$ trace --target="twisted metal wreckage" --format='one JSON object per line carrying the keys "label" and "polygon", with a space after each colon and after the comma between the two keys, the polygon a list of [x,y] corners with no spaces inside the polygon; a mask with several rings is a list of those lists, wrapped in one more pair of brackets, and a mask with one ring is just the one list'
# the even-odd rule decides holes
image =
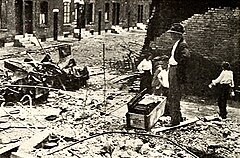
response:
{"label": "twisted metal wreckage", "polygon": [[46,53],[44,57],[41,61],[37,61],[27,52],[29,58],[25,58],[23,62],[19,61],[9,60],[4,62],[4,67],[11,71],[7,71],[5,79],[6,83],[2,85],[0,93],[4,102],[16,102],[21,100],[24,95],[30,95],[34,102],[46,101],[50,90],[59,90],[59,89],[72,91],[77,90],[82,87],[86,85],[89,78],[89,73],[87,67],[85,67],[82,69],[78,67],[76,61],[72,58],[70,58],[71,52],[71,46],[66,44],[58,47],[59,57],[59,63],[54,63],[50,54]]}

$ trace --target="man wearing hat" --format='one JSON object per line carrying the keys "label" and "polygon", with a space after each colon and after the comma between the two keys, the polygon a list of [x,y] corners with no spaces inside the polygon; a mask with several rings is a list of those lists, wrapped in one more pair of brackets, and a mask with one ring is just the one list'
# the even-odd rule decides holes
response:
{"label": "man wearing hat", "polygon": [[172,126],[179,125],[182,120],[183,122],[183,120],[180,107],[180,100],[181,100],[183,84],[186,82],[186,69],[188,60],[190,56],[190,54],[187,43],[186,42],[183,37],[184,32],[184,28],[181,24],[177,23],[174,23],[171,28],[167,32],[171,34],[171,38],[175,41],[175,44],[173,45],[169,60],[169,107],[171,119],[171,124],[168,126]]}

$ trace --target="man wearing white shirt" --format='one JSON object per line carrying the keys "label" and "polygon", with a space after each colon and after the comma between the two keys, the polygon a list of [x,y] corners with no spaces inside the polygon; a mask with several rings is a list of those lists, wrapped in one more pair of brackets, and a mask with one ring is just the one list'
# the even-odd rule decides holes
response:
{"label": "man wearing white shirt", "polygon": [[168,102],[169,92],[169,77],[168,79],[169,73],[168,56],[163,56],[162,59],[163,60],[162,69],[161,71],[158,75],[158,77],[161,87],[160,86],[160,91],[162,96],[166,96],[167,98],[166,104],[165,105],[164,116],[170,116],[169,101]]}
{"label": "man wearing white shirt", "polygon": [[151,94],[152,93],[152,89],[151,85],[152,81],[152,65],[151,56],[152,58],[151,54],[147,54],[146,56],[140,63],[137,67],[137,69],[141,72],[142,72],[141,76],[140,85],[140,91],[143,91],[146,87],[147,89],[147,93]]}
{"label": "man wearing white shirt", "polygon": [[171,119],[171,124],[168,126],[174,126],[179,124],[183,120],[182,117],[180,106],[180,102],[182,95],[182,91],[183,85],[186,81],[186,71],[188,60],[190,56],[187,43],[186,42],[183,37],[184,29],[182,25],[178,23],[174,23],[172,27],[167,32],[171,34],[171,38],[175,41],[175,43],[172,48],[169,61],[169,97],[168,95],[169,103],[169,107]]}
{"label": "man wearing white shirt", "polygon": [[233,72],[229,63],[227,62],[223,62],[222,65],[222,71],[218,78],[214,80],[212,80],[212,82],[209,86],[209,88],[212,88],[212,86],[217,86],[215,85],[219,84],[219,94],[218,99],[219,115],[222,119],[226,119],[227,117],[227,102],[229,95],[230,90],[232,89],[231,97],[235,95],[233,89],[234,87]]}

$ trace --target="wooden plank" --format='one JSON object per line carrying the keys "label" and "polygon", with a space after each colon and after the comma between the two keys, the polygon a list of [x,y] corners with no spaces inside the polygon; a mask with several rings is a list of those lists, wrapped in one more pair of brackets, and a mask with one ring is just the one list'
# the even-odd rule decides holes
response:
{"label": "wooden plank", "polygon": [[216,120],[219,121],[220,120],[218,116],[214,115],[210,116],[205,116],[204,119],[205,122],[216,121]]}
{"label": "wooden plank", "polygon": [[137,101],[138,103],[141,98],[142,100],[142,97],[146,94],[147,90],[147,88],[146,88],[143,90],[134,97],[127,103],[128,107],[135,106],[137,103]]}
{"label": "wooden plank", "polygon": [[25,153],[13,152],[12,151],[11,156],[10,158],[37,158],[32,155]]}
{"label": "wooden plank", "polygon": [[158,134],[160,132],[164,132],[165,131],[174,129],[186,126],[193,123],[197,122],[197,121],[200,119],[196,117],[191,119],[190,119],[180,123],[179,125],[170,127],[165,127],[155,128],[151,129],[151,132],[155,133],[153,134]]}
{"label": "wooden plank", "polygon": [[39,125],[35,126],[37,125],[27,127],[23,125],[19,124],[15,123],[17,124],[13,123],[15,124],[10,124],[12,125],[8,128],[32,128],[36,129],[34,128],[41,129],[45,129],[48,127],[41,125]]}
{"label": "wooden plank", "polygon": [[20,146],[21,142],[15,142],[17,143],[6,144],[5,147],[1,148],[0,151],[0,158],[1,156],[1,155],[9,151],[11,151],[11,150],[16,148]]}
{"label": "wooden plank", "polygon": [[52,132],[50,130],[46,129],[42,131],[38,133],[37,133],[29,139],[25,141],[20,145],[18,151],[16,152],[21,153],[30,153],[34,148],[36,146],[42,142],[46,139],[48,138],[48,137]]}
{"label": "wooden plank", "polygon": [[98,72],[100,73],[91,74],[88,76],[93,76],[102,75],[105,73],[103,72]]}
{"label": "wooden plank", "polygon": [[131,78],[140,76],[140,74],[135,73],[137,74],[124,75],[120,76],[117,78],[113,80],[112,79],[112,83],[116,83],[122,81],[123,80],[127,80]]}

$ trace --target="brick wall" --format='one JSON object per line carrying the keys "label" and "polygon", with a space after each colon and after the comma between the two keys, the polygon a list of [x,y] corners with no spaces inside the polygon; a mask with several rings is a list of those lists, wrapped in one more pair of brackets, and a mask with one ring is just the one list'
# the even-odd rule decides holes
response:
{"label": "brick wall", "polygon": [[186,29],[186,34],[187,32],[186,38],[191,48],[194,53],[199,53],[204,56],[214,59],[217,63],[223,62],[222,61],[226,60],[230,62],[234,62],[239,59],[239,43],[238,41],[240,37],[239,31],[240,27],[239,23],[240,17],[240,10],[238,9],[230,10],[230,8],[225,8],[223,9],[212,9],[202,15],[196,14],[189,19],[184,21]]}
{"label": "brick wall", "polygon": [[[39,35],[43,33],[44,28],[40,26],[39,22],[40,6],[40,2],[47,1],[48,3],[48,18],[49,23],[46,27],[45,25],[46,30],[46,34],[49,38],[53,36],[53,9],[59,9],[59,13],[58,17],[59,19],[58,23],[59,29],[58,27],[59,35],[63,34],[62,33],[63,14],[62,10],[63,10],[62,0],[33,0],[33,6],[32,11],[33,9],[32,15],[32,19],[33,31],[36,31]],[[6,17],[6,35],[3,35],[7,38],[7,42],[8,41],[14,40],[13,39],[16,34],[21,34],[24,32],[22,31],[16,30],[18,26],[24,29],[24,18],[25,14],[23,8],[21,9],[21,14],[19,12],[20,10],[16,10],[16,1],[14,0],[3,0],[2,3],[6,4],[6,8],[3,8],[3,12],[7,12],[0,18],[5,19]],[[23,19],[22,20],[18,14],[23,15]],[[21,5],[21,2],[17,4]]]}
{"label": "brick wall", "polygon": [[200,13],[202,14],[206,12],[207,10],[207,4],[203,1],[191,1],[193,0],[185,1],[173,0],[169,1],[163,0],[153,0],[152,3],[151,7],[152,17],[149,22],[148,25],[147,37],[146,37],[143,50],[146,48],[148,48],[150,43],[155,37],[160,36],[170,27],[172,23],[176,22],[180,22],[190,17],[194,14],[196,13]]}
{"label": "brick wall", "polygon": [[[240,23],[240,11],[238,8],[234,9],[226,8],[221,9],[210,9],[206,13],[202,14],[195,14],[190,18],[182,22],[185,26],[186,32],[185,38],[189,46],[192,55],[191,59],[189,63],[188,76],[188,83],[186,87],[186,93],[190,94],[199,95],[210,96],[214,93],[208,89],[207,85],[214,79],[218,76],[221,71],[220,65],[222,61],[227,61],[231,63],[234,69],[235,75],[239,74],[239,68],[237,64],[240,59],[240,42]],[[164,54],[169,55],[173,42],[170,38],[170,36],[168,33],[164,33],[159,37],[155,37],[153,41],[150,43],[150,47],[153,48],[153,53],[156,55],[162,55]]]}

